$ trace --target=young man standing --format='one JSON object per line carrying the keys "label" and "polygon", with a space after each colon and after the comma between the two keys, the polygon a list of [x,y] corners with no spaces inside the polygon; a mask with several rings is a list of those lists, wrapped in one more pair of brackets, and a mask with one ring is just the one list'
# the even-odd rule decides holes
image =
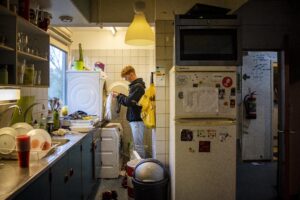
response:
{"label": "young man standing", "polygon": [[121,74],[121,78],[125,78],[126,81],[130,82],[129,87],[129,95],[127,96],[123,94],[115,94],[116,98],[117,96],[117,101],[122,105],[127,107],[127,112],[126,117],[129,122],[132,132],[132,134],[134,142],[134,147],[135,149],[139,154],[142,158],[145,158],[145,153],[143,141],[144,131],[145,127],[142,119],[141,118],[141,106],[138,106],[137,104],[142,96],[144,95],[145,91],[145,84],[142,78],[137,78],[135,71],[135,69],[131,66],[127,66],[122,70]]}

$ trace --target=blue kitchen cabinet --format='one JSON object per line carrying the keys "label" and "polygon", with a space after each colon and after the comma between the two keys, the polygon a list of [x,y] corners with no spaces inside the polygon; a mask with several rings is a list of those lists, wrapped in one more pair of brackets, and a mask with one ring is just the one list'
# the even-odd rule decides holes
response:
{"label": "blue kitchen cabinet", "polygon": [[94,151],[93,138],[93,134],[88,134],[82,141],[82,185],[83,199],[88,199],[88,197],[92,192],[93,186],[95,185],[96,181],[96,179],[94,175],[94,156]]}
{"label": "blue kitchen cabinet", "polygon": [[45,172],[35,180],[27,187],[17,195],[14,199],[17,200],[25,200],[36,199],[38,198],[40,200],[50,200],[50,191],[49,174],[49,170],[48,170]]}
{"label": "blue kitchen cabinet", "polygon": [[67,185],[68,191],[68,199],[77,200],[77,199],[80,200],[81,198],[81,169],[82,171],[81,164],[81,144],[76,144],[68,153],[69,168],[68,171],[69,175],[68,186]]}
{"label": "blue kitchen cabinet", "polygon": [[69,170],[68,163],[68,157],[66,156],[64,156],[52,166],[51,171],[51,199],[56,200],[61,200],[68,199],[68,191],[66,190],[67,186],[67,183],[69,179],[68,168]]}
{"label": "blue kitchen cabinet", "polygon": [[68,151],[66,155],[59,160],[51,169],[51,199],[56,200],[63,200],[68,199],[77,200],[75,199],[81,200],[81,144],[79,143],[74,146]]}

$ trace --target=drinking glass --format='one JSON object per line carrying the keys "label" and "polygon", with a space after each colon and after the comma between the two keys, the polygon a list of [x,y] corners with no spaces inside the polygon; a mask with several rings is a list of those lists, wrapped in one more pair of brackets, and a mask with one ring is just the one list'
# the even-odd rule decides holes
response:
{"label": "drinking glass", "polygon": [[18,159],[19,167],[24,168],[30,167],[29,166],[30,148],[31,145],[30,140],[30,136],[26,135],[20,135],[16,137],[16,148],[18,155]]}

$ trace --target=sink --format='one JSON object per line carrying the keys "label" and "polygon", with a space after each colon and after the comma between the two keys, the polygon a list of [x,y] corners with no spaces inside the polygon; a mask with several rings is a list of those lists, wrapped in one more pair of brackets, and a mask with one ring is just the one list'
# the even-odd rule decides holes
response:
{"label": "sink", "polygon": [[63,145],[69,142],[70,140],[69,139],[61,138],[52,138],[52,145],[62,146]]}

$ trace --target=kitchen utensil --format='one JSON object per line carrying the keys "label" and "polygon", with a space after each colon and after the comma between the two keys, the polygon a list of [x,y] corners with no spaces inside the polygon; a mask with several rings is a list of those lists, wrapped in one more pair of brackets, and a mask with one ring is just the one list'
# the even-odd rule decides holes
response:
{"label": "kitchen utensil", "polygon": [[33,127],[29,124],[25,122],[20,122],[13,124],[11,127],[13,128],[17,131],[19,135],[26,134],[30,131],[33,130]]}

